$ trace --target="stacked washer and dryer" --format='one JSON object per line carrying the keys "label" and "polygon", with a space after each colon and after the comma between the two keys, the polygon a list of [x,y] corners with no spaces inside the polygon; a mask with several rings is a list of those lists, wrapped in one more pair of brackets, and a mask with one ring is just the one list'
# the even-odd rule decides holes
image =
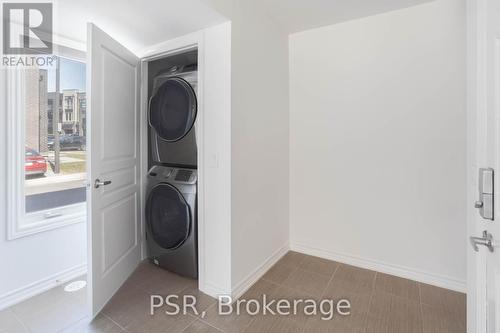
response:
{"label": "stacked washer and dryer", "polygon": [[[146,234],[149,258],[158,266],[187,277],[198,278],[197,233],[197,149],[195,124],[197,113],[197,65],[187,60],[196,58],[196,53],[163,60],[149,64],[151,78],[149,86],[150,94],[148,115],[149,127],[149,166],[146,205]],[[172,66],[176,61],[180,63]]]}

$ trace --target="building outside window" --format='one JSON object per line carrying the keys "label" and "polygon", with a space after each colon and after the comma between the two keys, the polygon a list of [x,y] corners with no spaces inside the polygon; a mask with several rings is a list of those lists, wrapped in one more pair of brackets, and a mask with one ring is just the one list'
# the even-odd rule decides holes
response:
{"label": "building outside window", "polygon": [[8,154],[13,162],[9,174],[10,179],[9,190],[12,195],[12,200],[9,210],[11,224],[8,229],[10,238],[15,238],[72,223],[85,221],[86,211],[86,142],[85,123],[86,119],[85,62],[59,57],[59,69],[30,67],[19,72],[12,80],[18,87],[17,92],[9,97],[10,111],[8,115],[10,122],[17,124],[9,129],[8,138],[12,143],[12,151]]}

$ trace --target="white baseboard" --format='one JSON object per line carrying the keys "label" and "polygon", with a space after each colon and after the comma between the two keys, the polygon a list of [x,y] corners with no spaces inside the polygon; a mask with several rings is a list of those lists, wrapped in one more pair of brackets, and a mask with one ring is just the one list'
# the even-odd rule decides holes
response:
{"label": "white baseboard", "polygon": [[293,242],[291,245],[291,250],[302,253],[323,258],[358,267],[373,270],[379,272],[396,276],[439,287],[461,292],[466,292],[466,281],[446,276],[436,274],[398,265],[390,264],[371,259],[363,258],[347,254],[321,249],[301,243]]}
{"label": "white baseboard", "polygon": [[199,289],[204,293],[214,298],[218,299],[219,296],[223,296],[228,295],[231,293],[221,289],[214,284],[206,282],[204,285],[199,285]]}
{"label": "white baseboard", "polygon": [[270,268],[288,252],[290,248],[288,242],[287,242],[275,252],[265,261],[244,279],[237,284],[233,289],[231,295],[232,299],[235,300],[245,293],[248,289],[260,279]]}
{"label": "white baseboard", "polygon": [[1,310],[44,292],[59,285],[63,284],[79,276],[86,274],[87,270],[87,263],[78,265],[53,275],[7,293],[0,295],[0,310]]}

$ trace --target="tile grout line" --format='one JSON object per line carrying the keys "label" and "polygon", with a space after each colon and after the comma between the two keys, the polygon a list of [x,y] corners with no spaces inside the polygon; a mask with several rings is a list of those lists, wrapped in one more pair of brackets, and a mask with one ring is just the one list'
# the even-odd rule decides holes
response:
{"label": "tile grout line", "polygon": [[[299,267],[295,270],[298,271],[309,273],[316,276],[326,277],[329,275],[325,274],[319,273],[309,270],[303,269]],[[335,268],[334,273],[338,268],[339,265],[337,265],[336,270]]]}
{"label": "tile grout line", "polygon": [[195,317],[195,321],[194,321],[187,326],[186,328],[181,331],[181,333],[187,330],[187,328],[193,324],[194,322],[198,321],[217,330],[218,331],[224,333],[226,333],[227,332],[213,325],[212,324],[205,321],[201,318],[194,316],[188,313],[188,315]]}
{"label": "tile grout line", "polygon": [[[298,263],[297,267],[292,267],[288,265],[288,268],[289,267],[293,268],[293,269],[284,280],[280,283],[277,283],[281,286],[284,286],[284,284],[293,274],[299,270],[300,263],[299,265]],[[287,265],[283,265],[286,266],[287,266]]]}
{"label": "tile grout line", "polygon": [[[225,330],[214,325],[209,322],[204,318],[203,317],[193,316],[193,315],[188,313],[188,315],[195,317],[197,319],[205,324],[214,328],[220,331],[225,333]],[[206,312],[212,308],[217,306],[217,300],[215,303],[207,307],[206,310],[203,310]],[[217,310],[215,313],[217,314]]]}
{"label": "tile grout line", "polygon": [[[218,327],[213,324],[212,324],[203,318],[194,316],[190,314],[187,314],[194,317],[200,321],[224,333],[226,333],[226,331],[221,328]],[[252,324],[255,319],[255,316],[252,316],[252,318],[250,321],[244,328],[241,332],[243,332]],[[205,311],[207,311],[213,307],[215,307],[217,306],[217,302],[208,307]],[[218,315],[217,313],[216,311],[216,315]]]}
{"label": "tile grout line", "polygon": [[320,297],[324,297],[328,288],[332,282],[336,273],[338,270],[341,264],[339,263],[338,263],[332,275],[327,283],[325,288],[322,293]]}
{"label": "tile grout line", "polygon": [[[180,332],[181,333],[186,331],[188,327],[189,327],[194,323],[196,322],[198,318],[196,316],[189,314],[191,313],[185,313],[187,314],[182,314],[182,316],[192,317],[193,319],[193,321],[188,322],[186,325]],[[168,314],[167,315],[168,317]]]}
{"label": "tile grout line", "polygon": [[[293,288],[285,284],[284,284],[290,277],[293,274],[299,271],[311,274],[314,276],[319,277],[328,277],[326,276],[328,275],[315,272],[309,270],[303,269],[300,267],[305,261],[305,259],[299,263],[297,267],[293,267],[294,269],[280,285],[280,287],[288,288],[289,289],[293,289]],[[330,282],[341,263],[335,262],[337,265],[332,275],[329,279],[324,290],[323,291],[319,296],[319,297],[323,296],[328,287]],[[308,294],[310,293],[302,289],[298,289],[301,291]],[[292,267],[289,265],[283,265],[285,266]],[[269,280],[265,279],[267,281],[272,282],[274,282]],[[311,295],[309,296],[313,296],[315,295]],[[277,284],[279,283],[274,283]]]}
{"label": "tile grout line", "polygon": [[181,333],[186,331],[193,323],[197,322],[197,321],[202,323],[222,333],[226,333],[227,332],[223,330],[197,317],[195,317],[197,318],[179,333]]}
{"label": "tile grout line", "polygon": [[83,317],[72,323],[71,323],[57,331],[59,333],[63,332],[73,327],[76,327],[81,321],[86,319],[89,316],[85,315]]}
{"label": "tile grout line", "polygon": [[244,333],[251,325],[256,319],[255,315],[254,317],[253,315],[252,318],[249,322],[244,328],[241,332]]}
{"label": "tile grout line", "polygon": [[[333,280],[335,275],[337,271],[341,265],[341,263],[337,263],[335,269],[325,287],[321,295],[320,294],[320,299],[324,299],[327,290]],[[308,318],[301,331],[299,332],[303,333],[305,332],[307,324],[307,321],[311,318]]]}
{"label": "tile grout line", "polygon": [[8,308],[12,314],[13,316],[22,327],[29,332],[33,332],[25,322],[19,318],[19,317],[12,308]]}
{"label": "tile grout line", "polygon": [[375,290],[376,281],[378,273],[377,271],[373,271],[375,272],[372,283],[372,286],[368,303],[368,306],[366,315],[364,319],[364,323],[363,325],[364,327],[363,332],[366,333],[368,329],[368,320],[370,309],[372,302],[374,296]]}
{"label": "tile grout line", "polygon": [[421,319],[420,319],[422,326],[422,333],[424,330],[424,321],[423,308],[422,297],[421,284],[417,282],[418,286],[419,294],[419,298],[420,302],[419,303],[420,315]]}
{"label": "tile grout line", "polygon": [[119,327],[121,329],[125,331],[125,332],[129,332],[125,327],[119,324],[119,323],[114,320],[108,315],[102,311],[99,313],[102,315]]}
{"label": "tile grout line", "polygon": [[[293,274],[299,271],[299,270],[303,271],[305,271],[300,268],[305,261],[306,259],[304,258],[298,262],[296,266],[294,265],[290,265],[284,264],[283,266],[292,268],[292,270],[284,280],[280,283],[268,280],[263,277],[262,278],[262,279],[271,283],[278,287],[278,289],[283,288],[286,290],[293,290],[293,289],[284,284],[290,277]],[[254,317],[245,328],[242,332],[243,332],[248,329],[255,319]],[[300,333],[304,332],[305,328],[305,323],[304,326],[300,332]],[[289,253],[293,251],[290,251],[286,253]],[[275,265],[279,263],[279,261],[275,264]]]}

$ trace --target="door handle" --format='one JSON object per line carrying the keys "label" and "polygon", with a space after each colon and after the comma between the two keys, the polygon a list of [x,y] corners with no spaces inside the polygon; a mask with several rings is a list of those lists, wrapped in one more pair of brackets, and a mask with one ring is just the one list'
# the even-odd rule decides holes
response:
{"label": "door handle", "polygon": [[95,181],[94,186],[95,188],[99,188],[100,186],[104,186],[108,185],[112,183],[113,182],[109,180],[101,181],[98,177]]}
{"label": "door handle", "polygon": [[470,241],[473,248],[476,252],[479,252],[479,248],[478,245],[482,245],[487,247],[490,252],[494,252],[493,240],[493,236],[485,230],[484,232],[483,230],[483,237],[470,237]]}

